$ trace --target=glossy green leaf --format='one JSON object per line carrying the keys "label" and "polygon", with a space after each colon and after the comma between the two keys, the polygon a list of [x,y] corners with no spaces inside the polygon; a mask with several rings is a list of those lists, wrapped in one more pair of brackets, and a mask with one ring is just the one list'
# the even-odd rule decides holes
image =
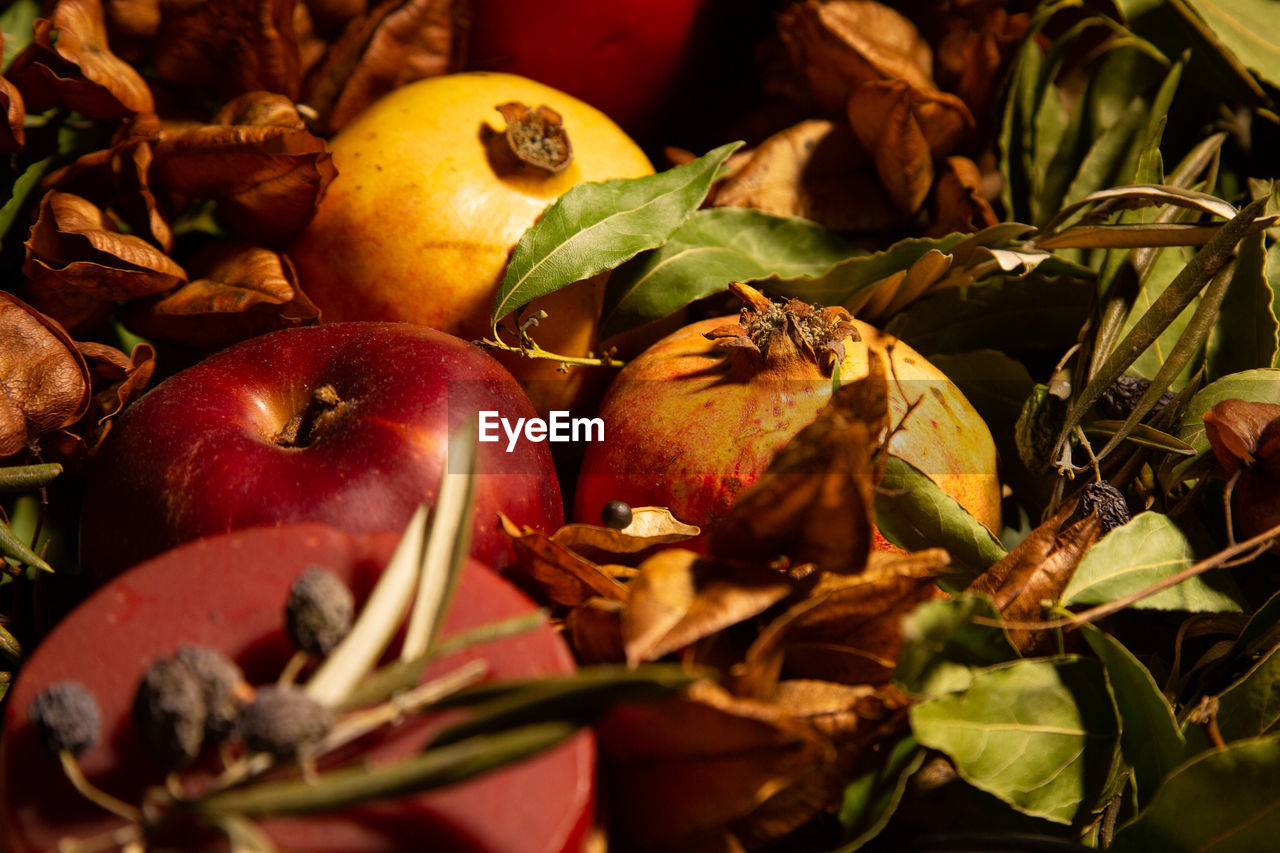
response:
{"label": "glossy green leaf", "polygon": [[[1102,604],[1142,590],[1177,573],[1196,562],[1196,556],[1189,541],[1175,522],[1167,516],[1154,512],[1144,512],[1100,539],[1084,556],[1062,596],[1063,605],[1091,605]],[[1239,593],[1224,573],[1197,576],[1136,602],[1132,608],[1192,612],[1240,612]]]}
{"label": "glossy green leaf", "polygon": [[1120,641],[1090,625],[1082,627],[1083,636],[1105,667],[1122,723],[1121,749],[1125,759],[1134,769],[1139,803],[1144,804],[1150,801],[1161,781],[1185,759],[1186,745],[1169,701],[1161,692],[1149,670]]}
{"label": "glossy green leaf", "polygon": [[925,474],[906,461],[891,455],[875,497],[876,525],[889,541],[909,551],[933,547],[944,547],[951,556],[951,565],[975,578],[1007,553],[991,532]]}
{"label": "glossy green leaf", "polygon": [[668,315],[695,300],[726,290],[730,281],[753,281],[771,277],[790,278],[821,275],[841,260],[868,253],[852,248],[846,241],[816,223],[797,217],[782,217],[747,208],[720,208],[696,211],[660,248],[642,255],[621,266],[610,275],[601,322],[601,338],[606,338]]}
{"label": "glossy green leaf", "polygon": [[1272,0],[1183,0],[1184,4],[1202,19],[1209,30],[1247,68],[1272,85],[1280,85],[1280,21]]}
{"label": "glossy green leaf", "polygon": [[[975,594],[963,593],[957,596],[924,603],[903,619],[901,625],[901,646],[894,673],[894,680],[907,693],[916,696],[937,696],[966,689],[972,684],[972,672],[983,667],[1017,659],[1017,654],[1003,629],[992,624],[1000,618],[990,599]],[[987,620],[986,625],[977,621],[977,616]]]}
{"label": "glossy green leaf", "polygon": [[662,245],[698,208],[727,158],[743,143],[735,142],[718,147],[702,157],[656,175],[581,184],[566,192],[521,236],[511,256],[491,312],[492,324],[536,298],[572,283],[613,268],[642,252]]}
{"label": "glossy green leaf", "polygon": [[1272,366],[1278,351],[1277,320],[1273,312],[1274,295],[1267,280],[1266,265],[1267,257],[1263,247],[1263,233],[1248,236],[1241,244],[1234,276],[1224,300],[1207,349],[1208,376],[1210,380],[1241,371]]}
{"label": "glossy green leaf", "polygon": [[1115,853],[1148,853],[1152,851],[1211,853],[1250,853],[1274,849],[1280,832],[1280,764],[1280,737],[1273,736],[1229,744],[1225,749],[1204,753],[1181,766],[1160,788],[1151,804],[1117,834],[1110,848]]}
{"label": "glossy green leaf", "polygon": [[967,690],[924,700],[909,709],[913,734],[922,745],[943,751],[952,759],[960,776],[972,785],[998,797],[1022,812],[1058,823],[1068,823],[1090,813],[1116,786],[1119,764],[1119,721],[1099,664],[1092,660],[1064,657],[1045,660],[1021,661],[976,671]]}
{"label": "glossy green leaf", "polygon": [[908,734],[888,748],[882,761],[876,766],[853,779],[845,788],[839,815],[847,840],[835,853],[852,853],[874,838],[885,828],[905,791],[909,778],[922,765],[927,752]]}
{"label": "glossy green leaf", "polygon": [[[1219,732],[1224,740],[1228,742],[1259,736],[1273,731],[1280,720],[1280,647],[1270,650],[1245,674],[1217,696],[1217,709],[1215,717]],[[1197,752],[1213,748],[1202,726],[1189,722],[1183,727],[1190,750]]]}
{"label": "glossy green leaf", "polygon": [[870,287],[888,276],[907,269],[928,252],[935,250],[946,253],[963,240],[965,235],[953,234],[942,238],[910,238],[902,240],[882,251],[849,258],[834,265],[821,275],[786,278],[771,278],[765,286],[772,293],[824,305],[844,305],[856,314],[859,307],[855,297],[869,295]]}

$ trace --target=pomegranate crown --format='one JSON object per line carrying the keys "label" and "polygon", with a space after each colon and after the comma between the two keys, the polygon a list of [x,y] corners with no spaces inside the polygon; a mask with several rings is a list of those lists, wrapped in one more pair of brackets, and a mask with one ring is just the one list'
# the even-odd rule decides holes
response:
{"label": "pomegranate crown", "polygon": [[704,335],[722,347],[748,350],[765,363],[799,355],[829,374],[845,356],[843,343],[846,338],[861,339],[847,310],[840,306],[824,307],[793,299],[781,303],[775,303],[758,290],[739,282],[730,282],[729,289],[744,302],[738,323],[718,327]]}

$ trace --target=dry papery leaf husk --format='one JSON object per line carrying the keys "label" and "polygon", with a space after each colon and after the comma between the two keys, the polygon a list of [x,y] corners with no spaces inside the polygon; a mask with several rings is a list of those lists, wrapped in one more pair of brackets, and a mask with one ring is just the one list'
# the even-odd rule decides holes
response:
{"label": "dry papery leaf husk", "polygon": [[88,411],[91,400],[91,385],[88,365],[67,332],[56,322],[10,294],[0,291],[0,458],[12,456],[32,446],[47,434],[69,427]]}
{"label": "dry papery leaf husk", "polygon": [[951,156],[946,158],[936,171],[930,214],[928,236],[939,237],[958,232],[975,232],[996,224],[999,220],[984,194],[982,175],[977,165],[970,159],[958,156]]}
{"label": "dry papery leaf husk", "polygon": [[293,103],[283,96],[261,91],[246,93],[226,104],[215,116],[211,125],[163,130],[154,150],[155,183],[178,196],[215,200],[231,227],[246,239],[273,244],[287,240],[308,222],[337,171],[322,139],[307,130]]}
{"label": "dry papery leaf husk", "polygon": [[319,311],[300,288],[291,262],[286,255],[265,247],[234,241],[222,241],[207,245],[196,251],[188,263],[192,280],[173,291],[155,298],[133,301],[123,307],[123,319],[128,328],[144,337],[178,341],[200,349],[214,350],[266,332],[312,323],[319,318]]}
{"label": "dry papery leaf husk", "polygon": [[[0,75],[0,110],[6,114],[6,122],[0,129],[0,154],[19,151],[25,143],[25,106],[20,91],[6,78]],[[0,36],[0,57],[3,57],[3,40]]]}
{"label": "dry papery leaf husk", "polygon": [[81,457],[94,454],[105,438],[116,416],[145,390],[155,371],[155,349],[150,344],[138,343],[128,355],[113,347],[93,342],[77,342],[76,347],[85,358],[93,378],[94,391],[90,407],[82,419],[68,431],[74,438],[70,441],[59,442],[58,452],[65,456]]}
{"label": "dry papery leaf husk", "polygon": [[[1256,536],[1280,524],[1280,405],[1230,399],[1220,402],[1203,415],[1207,439],[1226,477],[1233,480],[1233,517],[1245,537]],[[1280,541],[1271,546],[1271,550],[1280,553]]]}
{"label": "dry papery leaf husk", "polygon": [[155,111],[151,89],[134,68],[114,54],[109,48],[103,9],[100,0],[57,0],[35,24],[33,41],[13,62],[7,72],[9,79],[20,89],[29,112],[38,113],[61,104],[92,119],[119,119],[131,114]]}
{"label": "dry papery leaf husk", "polygon": [[1022,41],[1030,22],[1030,15],[1024,12],[1011,15],[1002,7],[992,4],[956,4],[950,7],[944,22],[944,33],[938,42],[934,60],[934,74],[943,88],[958,95],[966,104],[973,115],[983,117],[994,103],[1009,62]]}

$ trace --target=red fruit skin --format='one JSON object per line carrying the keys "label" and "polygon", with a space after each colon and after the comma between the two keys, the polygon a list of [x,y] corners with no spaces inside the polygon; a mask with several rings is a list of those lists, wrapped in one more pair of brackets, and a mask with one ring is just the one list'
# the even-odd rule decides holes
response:
{"label": "red fruit skin", "polygon": [[[62,836],[86,837],[121,826],[121,821],[75,794],[56,761],[35,742],[26,712],[31,700],[52,681],[79,679],[99,699],[103,720],[101,741],[79,757],[89,780],[128,802],[137,803],[144,786],[161,783],[164,771],[142,752],[128,716],[134,687],[151,660],[189,642],[217,648],[242,666],[251,684],[272,682],[292,652],[283,630],[283,604],[293,579],[312,564],[332,569],[351,586],[359,602],[367,595],[399,539],[394,533],[355,536],[314,523],[235,532],[186,544],[114,579],[69,615],[36,649],[13,686],[5,716],[0,758],[0,847],[11,853],[51,850]],[[580,850],[590,823],[594,796],[594,741],[586,732],[530,760],[451,788],[329,814],[261,820],[260,825],[281,849],[303,853],[368,853],[411,850],[555,853]],[[569,650],[548,624],[532,632],[474,647],[436,662],[425,677],[438,677],[475,658],[485,659],[495,680],[570,673],[574,668]],[[443,628],[443,636],[532,610],[534,605],[512,585],[473,560],[467,565]],[[380,763],[418,752],[441,722],[416,719],[362,743],[364,752],[345,749],[344,764],[363,756]],[[180,850],[204,849],[189,837],[176,845]]]}
{"label": "red fruit skin", "polygon": [[[118,420],[90,468],[82,517],[81,556],[85,569],[100,580],[174,546],[199,537],[254,526],[316,521],[353,532],[402,529],[420,501],[433,502],[446,459],[448,437],[478,410],[494,410],[509,418],[536,416],[532,405],[511,375],[483,351],[455,337],[421,326],[397,323],[339,323],[272,333],[235,345],[166,380],[129,407]],[[499,510],[521,524],[552,531],[563,523],[563,505],[548,445],[523,441],[507,454],[505,442],[480,444],[472,555],[500,569],[510,561],[510,544],[497,521]],[[307,447],[282,447],[272,440],[323,384],[331,384],[351,409]]]}
{"label": "red fruit skin", "polygon": [[528,77],[570,94],[597,108],[633,134],[641,133],[662,109],[678,99],[677,85],[690,75],[682,60],[690,59],[711,29],[698,13],[715,0],[573,0],[569,2],[537,3],[526,0],[472,0],[468,65],[473,70],[508,72]]}

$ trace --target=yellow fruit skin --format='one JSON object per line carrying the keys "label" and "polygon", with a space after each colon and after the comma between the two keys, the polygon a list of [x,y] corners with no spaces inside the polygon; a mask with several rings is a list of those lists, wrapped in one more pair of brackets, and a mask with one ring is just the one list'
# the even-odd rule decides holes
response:
{"label": "yellow fruit skin", "polygon": [[[429,78],[398,89],[372,105],[332,139],[330,147],[338,172],[315,217],[289,250],[304,290],[321,309],[323,321],[369,319],[406,321],[427,325],[471,340],[487,335],[489,314],[510,252],[521,235],[556,198],[580,182],[649,175],[654,170],[642,150],[603,113],[557,90],[518,76],[493,73],[466,73]],[[495,106],[515,100],[534,108],[544,103],[561,114],[574,154],[571,164],[555,176],[526,166],[514,168],[491,154],[490,139],[506,127]],[[536,338],[545,349],[567,355],[582,355],[593,347],[603,280],[594,280],[567,288],[530,308],[547,310],[550,317],[537,327]],[[520,359],[513,365],[519,378],[557,378],[556,363]]]}

